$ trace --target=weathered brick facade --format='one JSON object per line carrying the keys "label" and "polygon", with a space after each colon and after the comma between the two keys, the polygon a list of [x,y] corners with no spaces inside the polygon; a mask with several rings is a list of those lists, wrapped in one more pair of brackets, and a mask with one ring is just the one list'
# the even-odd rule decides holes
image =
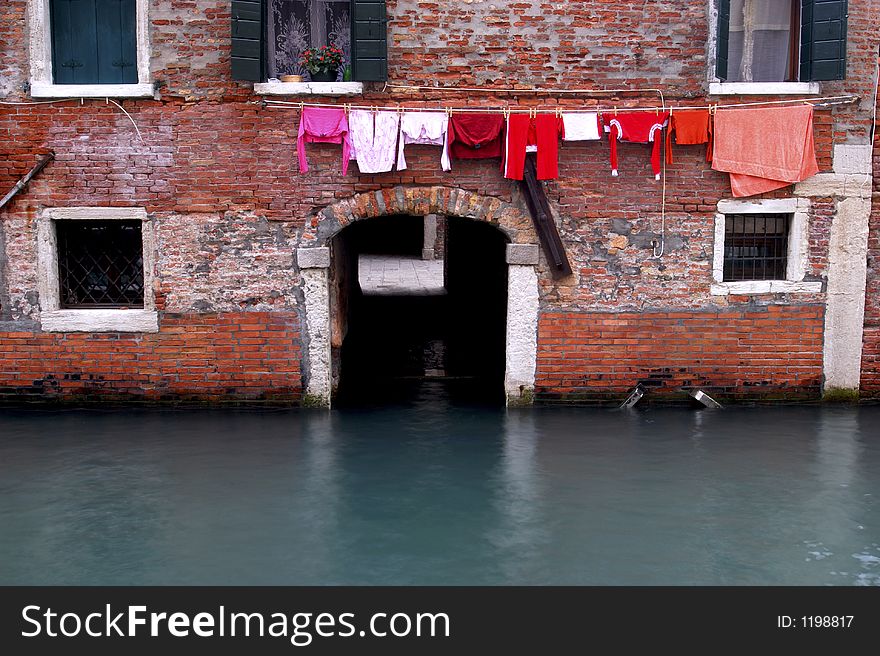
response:
{"label": "weathered brick facade", "polygon": [[[54,151],[56,160],[0,213],[0,394],[30,398],[237,399],[298,400],[309,358],[301,272],[295,251],[321,230],[322,210],[368,192],[445,187],[528,215],[518,184],[500,175],[496,161],[457,161],[449,173],[440,170],[436,148],[407,147],[407,171],[362,176],[355,165],[342,177],[337,146],[308,145],[309,174],[300,175],[295,158],[298,107],[265,107],[250,85],[230,79],[230,0],[149,0],[151,68],[155,99],[118,99],[143,136],[121,110],[100,98],[56,104],[0,104],[0,196],[33,166],[39,154]],[[690,384],[713,390],[724,398],[820,398],[826,293],[711,295],[714,222],[718,201],[730,197],[728,177],[708,168],[702,147],[678,147],[665,176],[665,253],[656,258],[651,243],[661,237],[662,184],[653,180],[645,145],[620,144],[621,176],[611,178],[608,141],[560,144],[560,179],[545,184],[575,274],[554,280],[542,258],[537,268],[541,302],[535,392],[544,400],[619,399],[639,381],[654,381],[653,393],[675,395]],[[596,2],[525,0],[517,2],[387,0],[390,84],[604,89],[661,88],[666,104],[698,105],[774,99],[769,96],[709,97],[710,2],[616,0]],[[145,207],[157,234],[154,288],[160,328],[156,335],[53,333],[41,332],[36,226],[45,207]],[[814,120],[818,163],[823,174],[834,170],[835,145],[868,145],[880,19],[871,0],[850,0],[847,79],[821,83],[821,96],[856,94],[858,103],[817,109]],[[352,98],[306,97],[306,101],[372,105],[622,107],[656,105],[658,93],[584,94],[404,92],[366,82],[364,95]],[[5,0],[0,7],[0,102],[29,103],[28,0]],[[862,379],[863,394],[880,395],[879,155],[876,146]],[[839,199],[830,193],[810,196],[809,242],[805,268],[808,280],[827,281],[831,233]],[[499,224],[500,215],[464,208],[461,213]],[[380,209],[352,209],[358,219],[384,212]],[[791,186],[766,197],[792,198]]]}

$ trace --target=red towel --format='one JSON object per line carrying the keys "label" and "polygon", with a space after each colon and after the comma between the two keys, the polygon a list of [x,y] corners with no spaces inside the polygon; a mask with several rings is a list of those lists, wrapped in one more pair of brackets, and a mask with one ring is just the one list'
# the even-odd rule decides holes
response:
{"label": "red towel", "polygon": [[679,145],[688,145],[707,144],[706,161],[712,162],[712,124],[709,110],[703,109],[701,110],[677,110],[670,113],[669,126],[666,139],[666,160],[668,164],[673,164],[672,143],[673,132],[675,135],[675,143]]}
{"label": "red towel", "polygon": [[447,133],[448,144],[452,157],[460,159],[480,159],[500,157],[502,153],[502,142],[501,135],[504,122],[504,117],[500,114],[453,114],[450,120]]}
{"label": "red towel", "polygon": [[714,123],[714,138],[713,169],[730,173],[733,197],[751,196],[783,187],[810,177],[819,171],[816,161],[813,130],[813,105],[799,105],[788,107],[733,108],[717,110]]}

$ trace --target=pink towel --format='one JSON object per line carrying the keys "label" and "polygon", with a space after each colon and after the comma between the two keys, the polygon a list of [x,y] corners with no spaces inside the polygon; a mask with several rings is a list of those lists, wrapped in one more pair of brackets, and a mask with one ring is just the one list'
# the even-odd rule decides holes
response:
{"label": "pink towel", "polygon": [[298,133],[297,148],[300,172],[308,172],[308,165],[305,150],[305,143],[342,143],[342,174],[346,175],[350,158],[351,143],[347,118],[344,109],[303,107]]}
{"label": "pink towel", "polygon": [[745,109],[717,109],[714,125],[713,169],[730,173],[732,193],[734,197],[750,196],[777,189],[808,178],[820,171],[816,162],[813,129],[813,108],[811,104],[787,107],[765,107]]}

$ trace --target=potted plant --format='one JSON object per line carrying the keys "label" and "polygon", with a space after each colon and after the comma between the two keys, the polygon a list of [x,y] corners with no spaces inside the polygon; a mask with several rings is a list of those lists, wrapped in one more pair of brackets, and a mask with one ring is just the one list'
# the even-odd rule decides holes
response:
{"label": "potted plant", "polygon": [[311,80],[329,82],[336,81],[339,69],[343,61],[343,50],[331,44],[315,48],[309,48],[303,51],[300,58],[300,66],[309,71]]}

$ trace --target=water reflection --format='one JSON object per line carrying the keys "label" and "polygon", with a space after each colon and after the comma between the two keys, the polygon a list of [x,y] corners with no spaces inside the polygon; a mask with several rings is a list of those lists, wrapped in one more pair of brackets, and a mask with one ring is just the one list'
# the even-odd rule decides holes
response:
{"label": "water reflection", "polygon": [[397,407],[352,409],[342,412],[251,411],[1,412],[0,422],[0,584],[485,584],[880,585],[880,430],[880,408],[754,408],[701,411],[668,408],[623,412],[558,408],[511,411],[456,405],[434,382]]}

